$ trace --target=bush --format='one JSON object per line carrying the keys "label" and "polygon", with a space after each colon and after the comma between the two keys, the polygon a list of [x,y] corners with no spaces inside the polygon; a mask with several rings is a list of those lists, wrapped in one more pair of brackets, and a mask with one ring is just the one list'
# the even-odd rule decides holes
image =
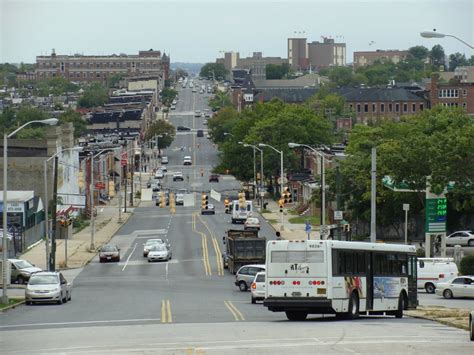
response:
{"label": "bush", "polygon": [[460,263],[460,267],[459,270],[462,275],[474,275],[474,255],[471,255],[463,257]]}
{"label": "bush", "polygon": [[419,258],[421,258],[419,257],[424,258],[426,254],[425,255],[425,250],[422,248],[418,248],[416,251],[417,257]]}

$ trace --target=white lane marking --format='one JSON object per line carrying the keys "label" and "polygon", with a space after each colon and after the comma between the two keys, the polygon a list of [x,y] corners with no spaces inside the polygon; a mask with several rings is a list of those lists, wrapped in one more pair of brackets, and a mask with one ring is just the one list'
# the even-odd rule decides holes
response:
{"label": "white lane marking", "polygon": [[130,259],[130,258],[135,250],[137,246],[137,244],[136,242],[132,251],[129,255],[129,257],[128,257],[126,262],[123,268],[122,267],[122,271],[124,271]]}
{"label": "white lane marking", "polygon": [[160,318],[144,318],[142,319],[132,319],[112,320],[108,320],[86,321],[67,322],[39,323],[34,323],[15,325],[4,325],[0,326],[0,328],[15,328],[35,326],[39,326],[62,325],[66,325],[85,324],[106,323],[125,322],[129,322],[152,321],[159,321],[162,319]]}
{"label": "white lane marking", "polygon": [[169,263],[166,263],[166,271],[165,273],[166,277],[167,282],[168,280],[168,273]]}

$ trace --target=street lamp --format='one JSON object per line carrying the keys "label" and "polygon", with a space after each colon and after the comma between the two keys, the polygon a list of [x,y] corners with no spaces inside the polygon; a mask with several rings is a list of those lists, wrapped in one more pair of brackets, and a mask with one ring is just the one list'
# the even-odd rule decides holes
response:
{"label": "street lamp", "polygon": [[17,133],[22,129],[31,124],[36,123],[50,125],[56,125],[59,119],[53,118],[43,120],[36,120],[30,121],[21,126],[9,134],[5,132],[4,136],[3,153],[3,218],[3,263],[3,271],[2,276],[3,282],[3,286],[2,303],[7,304],[9,303],[7,292],[7,269],[8,257],[7,228],[7,213],[8,199],[7,192],[8,188],[7,171],[8,162],[7,161],[8,139],[13,136]]}
{"label": "street lamp", "polygon": [[90,200],[91,220],[91,236],[90,249],[92,252],[95,248],[94,242],[95,238],[95,226],[94,203],[94,171],[93,173],[94,167],[94,159],[106,151],[121,149],[118,147],[116,148],[108,148],[100,150],[99,152],[94,155],[92,152],[90,156],[91,162],[90,161],[91,166],[90,171],[91,172],[90,181],[90,186],[89,190],[90,194]]}
{"label": "street lamp", "polygon": [[[56,158],[60,154],[67,151],[76,151],[80,152],[84,149],[81,147],[74,147],[70,148],[67,148],[60,150],[44,161],[44,191],[45,201],[44,201],[46,221],[45,228],[45,232],[46,238],[45,236],[46,246],[45,248],[46,252],[46,261],[47,269],[50,270],[50,261],[49,238],[49,220],[48,216],[49,208],[48,194],[47,173],[47,163],[52,159]],[[56,212],[54,209],[52,218],[54,224],[56,220]]]}
{"label": "street lamp", "polygon": [[434,31],[422,31],[424,32],[420,32],[420,36],[424,38],[438,38],[451,37],[456,39],[459,41],[472,49],[474,49],[474,47],[456,36],[449,34],[445,34]]}
{"label": "street lamp", "polygon": [[268,147],[272,149],[276,152],[280,154],[280,169],[281,173],[280,180],[280,192],[282,195],[284,188],[284,176],[283,157],[283,150],[280,151],[270,145],[262,143],[259,143],[258,146],[263,148],[264,147]]}
{"label": "street lamp", "polygon": [[256,150],[260,152],[260,182],[259,191],[261,199],[261,208],[263,208],[263,196],[261,193],[263,190],[263,149],[261,149],[254,145],[245,143],[246,142],[238,142],[238,144],[240,144],[244,146],[245,147],[249,147],[253,148],[254,169],[254,182],[256,185]]}
{"label": "street lamp", "polygon": [[322,160],[321,173],[321,187],[322,191],[321,214],[322,214],[321,225],[320,231],[326,230],[326,211],[325,192],[326,188],[325,183],[325,160],[327,161],[323,153],[312,147],[306,144],[288,143],[289,148],[294,148],[303,147],[311,150],[319,156],[320,156]]}

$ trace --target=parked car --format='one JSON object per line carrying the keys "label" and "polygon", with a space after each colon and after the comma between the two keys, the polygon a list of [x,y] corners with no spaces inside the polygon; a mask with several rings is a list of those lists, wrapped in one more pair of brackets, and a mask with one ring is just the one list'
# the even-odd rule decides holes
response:
{"label": "parked car", "polygon": [[254,217],[248,217],[244,223],[244,229],[247,230],[260,230],[260,223],[258,218]]}
{"label": "parked car", "polygon": [[214,182],[218,183],[219,181],[219,175],[215,174],[211,174],[209,177],[209,182]]}
{"label": "parked car", "polygon": [[207,209],[201,209],[201,215],[209,214],[213,214],[214,216],[215,212],[215,208],[213,204],[208,204],[207,207]]}
{"label": "parked car", "polygon": [[265,272],[260,272],[258,273],[257,273],[252,283],[250,288],[251,292],[251,303],[254,304],[258,301],[263,301],[265,297]]}
{"label": "parked car", "polygon": [[252,265],[245,265],[240,268],[235,275],[235,285],[239,287],[239,290],[243,292],[248,290],[255,277],[257,273],[266,271],[265,265],[254,264]]}
{"label": "parked car", "polygon": [[47,272],[43,271],[32,274],[25,290],[25,303],[29,305],[35,302],[55,302],[59,304],[65,303],[71,299],[72,290],[72,286],[64,277],[61,272]]}
{"label": "parked car", "polygon": [[181,172],[175,172],[173,175],[173,181],[184,181],[183,173]]}
{"label": "parked car", "polygon": [[165,260],[166,261],[170,260],[172,257],[172,253],[170,248],[165,244],[154,244],[149,250],[147,258],[148,262]]}
{"label": "parked car", "polygon": [[7,259],[10,263],[11,267],[11,283],[26,284],[30,278],[32,274],[43,270],[39,268],[27,261],[22,259]]}
{"label": "parked car", "polygon": [[474,246],[474,235],[473,231],[467,230],[463,231],[458,231],[451,234],[446,237],[446,245],[451,246],[457,245],[466,246]]}
{"label": "parked car", "polygon": [[153,239],[148,239],[144,245],[143,256],[146,257],[147,257],[150,250],[153,246],[157,244],[161,244],[165,245],[166,244],[165,240],[164,240],[160,238],[155,238]]}
{"label": "parked car", "polygon": [[456,297],[463,297],[474,298],[474,276],[461,276],[452,279],[447,282],[442,282],[438,283],[435,292],[438,296],[442,296],[447,299],[450,299]]}
{"label": "parked car", "polygon": [[100,250],[99,255],[99,260],[101,263],[109,261],[114,261],[119,262],[120,260],[120,249],[119,247],[115,245],[108,244],[103,246]]}
{"label": "parked car", "polygon": [[452,258],[418,258],[417,263],[417,289],[425,289],[427,293],[434,293],[436,286],[439,282],[445,282],[459,275],[457,266]]}
{"label": "parked car", "polygon": [[190,131],[191,129],[191,128],[184,126],[178,126],[177,129],[177,131]]}

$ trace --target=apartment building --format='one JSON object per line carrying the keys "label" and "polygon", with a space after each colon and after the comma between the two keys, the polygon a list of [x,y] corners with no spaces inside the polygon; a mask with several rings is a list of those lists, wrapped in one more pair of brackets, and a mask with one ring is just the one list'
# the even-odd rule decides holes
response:
{"label": "apartment building", "polygon": [[139,51],[138,55],[116,54],[102,56],[96,55],[57,55],[54,48],[50,56],[36,56],[36,79],[39,80],[60,76],[72,81],[90,82],[95,81],[105,81],[110,77],[114,75],[132,76],[145,75],[155,75],[159,76],[164,80],[168,79],[169,73],[170,58],[164,53],[151,49],[147,51]]}
{"label": "apartment building", "polygon": [[354,52],[353,57],[353,64],[355,68],[372,65],[375,61],[388,62],[398,63],[406,59],[409,54],[408,50],[381,50],[379,49],[375,51],[364,51]]}
{"label": "apartment building", "polygon": [[309,66],[314,70],[325,68],[333,66],[342,66],[346,65],[346,43],[336,43],[334,39],[324,37],[322,42],[314,41],[308,44],[308,58]]}
{"label": "apartment building", "polygon": [[287,43],[287,48],[288,62],[291,68],[297,71],[300,70],[304,70],[308,68],[308,53],[307,38],[288,38]]}

